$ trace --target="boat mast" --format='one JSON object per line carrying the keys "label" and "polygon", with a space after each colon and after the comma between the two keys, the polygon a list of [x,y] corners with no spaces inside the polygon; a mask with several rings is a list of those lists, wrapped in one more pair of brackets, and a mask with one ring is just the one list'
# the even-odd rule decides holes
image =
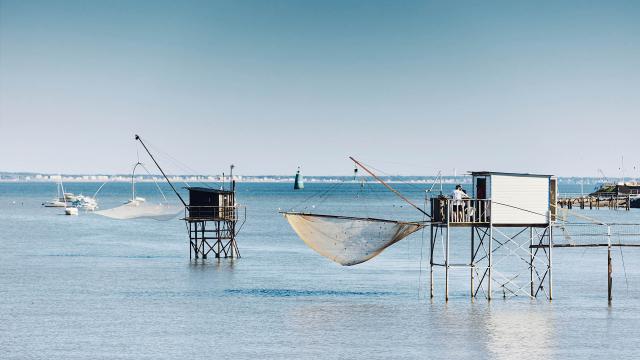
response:
{"label": "boat mast", "polygon": [[62,198],[64,202],[65,206],[66,207],[67,207],[67,203],[64,189],[62,181],[62,177],[61,175],[59,184],[62,194]]}
{"label": "boat mast", "polygon": [[354,158],[350,156],[349,158],[358,166],[364,170],[388,189],[410,205],[422,213],[430,218],[433,216],[430,215],[401,194],[401,193],[393,188],[376,175],[371,171]]}
{"label": "boat mast", "polygon": [[142,145],[145,150],[153,161],[164,177],[165,179],[171,187],[174,192],[186,208],[187,204],[181,196],[177,191],[174,186],[168,178],[153,156],[148,149],[140,137],[136,134],[135,136],[135,140],[139,141]]}

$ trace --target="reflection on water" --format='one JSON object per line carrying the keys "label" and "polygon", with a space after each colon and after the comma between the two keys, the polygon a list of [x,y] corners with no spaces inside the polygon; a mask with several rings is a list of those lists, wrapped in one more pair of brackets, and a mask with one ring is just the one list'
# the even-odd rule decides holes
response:
{"label": "reflection on water", "polygon": [[542,312],[537,309],[538,304],[533,304],[534,308],[502,311],[488,311],[484,319],[487,337],[486,342],[487,349],[492,358],[499,359],[529,358],[533,357],[546,359],[551,358],[552,350],[555,346],[554,320],[551,312]]}

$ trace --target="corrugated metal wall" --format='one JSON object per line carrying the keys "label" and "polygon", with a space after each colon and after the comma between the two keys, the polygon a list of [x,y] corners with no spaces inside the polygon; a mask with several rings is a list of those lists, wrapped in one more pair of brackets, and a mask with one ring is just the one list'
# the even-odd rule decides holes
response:
{"label": "corrugated metal wall", "polygon": [[549,208],[549,177],[537,177],[510,175],[492,175],[490,183],[492,206],[491,216],[493,224],[546,224],[548,221],[547,215]]}

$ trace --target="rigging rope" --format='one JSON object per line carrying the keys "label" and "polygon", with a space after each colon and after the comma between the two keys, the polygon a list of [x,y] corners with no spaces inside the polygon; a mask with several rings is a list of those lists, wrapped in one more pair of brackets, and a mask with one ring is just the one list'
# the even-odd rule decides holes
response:
{"label": "rigging rope", "polygon": [[[168,201],[164,193],[161,189],[158,183],[153,176],[149,171],[144,164],[140,163],[140,164],[145,171],[152,177],[152,179],[158,190],[161,194],[165,201],[165,202],[169,202]],[[135,200],[134,198],[133,200]]]}
{"label": "rigging rope", "polygon": [[[168,160],[174,164],[178,168],[179,168],[187,173],[190,173],[195,175],[200,174],[204,174],[203,172],[199,172],[192,168],[187,165],[151,143],[150,144],[147,140],[146,143],[149,147],[153,149],[155,153],[164,156]],[[203,181],[198,181],[198,183],[206,187],[211,189],[212,187],[206,183],[202,182]],[[179,180],[188,187],[190,187],[190,184],[183,180]]]}

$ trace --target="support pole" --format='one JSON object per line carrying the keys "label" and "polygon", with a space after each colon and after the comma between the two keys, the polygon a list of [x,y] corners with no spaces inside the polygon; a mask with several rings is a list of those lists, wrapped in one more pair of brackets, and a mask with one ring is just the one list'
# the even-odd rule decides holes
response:
{"label": "support pole", "polygon": [[434,227],[432,224],[430,227],[430,298],[433,299],[434,295],[434,275],[433,271],[434,245]]}
{"label": "support pole", "polygon": [[612,270],[611,249],[611,227],[607,225],[608,248],[607,246],[608,252],[608,303],[611,304],[612,298]]}
{"label": "support pole", "polygon": [[608,301],[609,305],[611,304],[612,300],[612,265],[611,250],[611,246],[608,246]]}
{"label": "support pole", "polygon": [[492,299],[492,276],[493,254],[492,244],[493,242],[493,226],[491,222],[489,226],[488,253],[488,276],[487,293],[487,297],[489,301]]}
{"label": "support pole", "polygon": [[530,294],[533,298],[534,296],[534,261],[535,259],[533,254],[533,250],[532,246],[534,245],[533,234],[533,227],[529,227],[530,246],[529,250],[530,256]]}
{"label": "support pole", "polygon": [[450,229],[447,225],[445,252],[445,300],[448,301],[449,287],[449,256],[450,234]]}
{"label": "support pole", "polygon": [[553,291],[552,270],[552,260],[553,238],[553,225],[552,227],[550,223],[549,228],[549,245],[548,249],[549,251],[548,258],[549,256],[548,265],[548,276],[549,296],[549,300],[551,301],[553,297],[552,293]]}
{"label": "support pole", "polygon": [[194,224],[195,227],[194,236],[195,245],[194,250],[195,259],[197,260],[199,257],[198,238],[198,224],[196,221]]}
{"label": "support pole", "polygon": [[203,259],[207,259],[207,253],[205,249],[205,226],[206,222],[204,221],[202,221],[202,226],[201,230],[202,232],[201,236],[202,240],[201,239],[202,247],[202,257]]}
{"label": "support pole", "polygon": [[474,273],[475,261],[474,257],[475,243],[475,227],[471,226],[471,248],[470,269],[470,289],[471,299],[475,298],[474,297]]}

